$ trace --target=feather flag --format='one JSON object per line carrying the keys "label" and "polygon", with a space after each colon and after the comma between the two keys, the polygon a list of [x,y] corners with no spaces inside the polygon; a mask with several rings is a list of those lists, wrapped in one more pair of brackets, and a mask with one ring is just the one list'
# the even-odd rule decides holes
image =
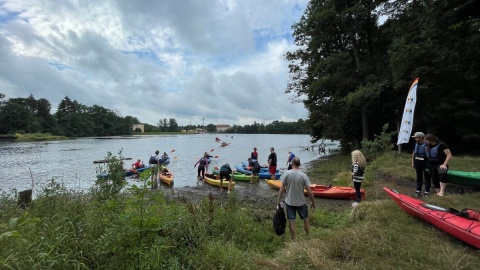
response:
{"label": "feather flag", "polygon": [[398,145],[409,142],[413,124],[414,113],[416,102],[416,94],[419,78],[416,78],[413,82],[410,88],[408,93],[404,111],[400,128],[399,133],[397,144]]}

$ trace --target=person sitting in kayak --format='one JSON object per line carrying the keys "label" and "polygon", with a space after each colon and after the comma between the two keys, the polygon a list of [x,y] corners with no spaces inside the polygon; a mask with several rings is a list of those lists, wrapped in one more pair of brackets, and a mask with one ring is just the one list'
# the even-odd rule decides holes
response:
{"label": "person sitting in kayak", "polygon": [[169,157],[167,153],[165,151],[164,154],[161,156],[160,163],[163,163],[169,159]]}
{"label": "person sitting in kayak", "polygon": [[145,166],[141,160],[139,159],[134,163],[132,164],[132,168],[134,169],[143,168]]}

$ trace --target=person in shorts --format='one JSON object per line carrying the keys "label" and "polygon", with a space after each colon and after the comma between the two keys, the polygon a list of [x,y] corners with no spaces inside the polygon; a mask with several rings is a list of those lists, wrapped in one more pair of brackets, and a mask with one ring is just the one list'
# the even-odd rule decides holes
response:
{"label": "person in shorts", "polygon": [[252,160],[250,157],[248,160],[249,165],[251,168],[252,173],[251,175],[251,179],[250,183],[253,183],[253,180],[256,176],[257,181],[258,180],[260,169],[261,167],[257,160]]}
{"label": "person in shorts", "polygon": [[286,204],[287,218],[289,222],[289,229],[291,234],[292,240],[296,240],[296,225],[295,221],[296,217],[296,213],[298,213],[300,218],[304,221],[304,229],[307,235],[309,235],[310,225],[308,215],[308,209],[305,198],[304,189],[306,190],[311,201],[311,208],[315,210],[315,201],[310,185],[310,181],[307,175],[299,170],[301,164],[299,157],[292,158],[292,169],[285,172],[282,176],[281,182],[282,182],[277,201],[277,206],[279,205],[282,197],[286,190],[286,195],[285,202]]}
{"label": "person in shorts", "polygon": [[228,195],[230,192],[232,182],[232,178],[231,173],[232,175],[232,170],[229,164],[228,163],[226,164],[221,166],[220,171],[220,191],[222,191],[223,183],[223,178],[224,178],[229,181],[229,183],[227,193]]}

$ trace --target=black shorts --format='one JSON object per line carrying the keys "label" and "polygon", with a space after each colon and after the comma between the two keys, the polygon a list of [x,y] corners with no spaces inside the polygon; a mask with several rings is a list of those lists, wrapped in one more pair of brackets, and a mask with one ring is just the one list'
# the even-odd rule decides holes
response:
{"label": "black shorts", "polygon": [[230,174],[228,172],[220,171],[220,179],[221,179],[225,178],[226,180],[230,180],[232,179]]}
{"label": "black shorts", "polygon": [[252,168],[252,174],[258,175],[259,171],[260,173],[260,168]]}

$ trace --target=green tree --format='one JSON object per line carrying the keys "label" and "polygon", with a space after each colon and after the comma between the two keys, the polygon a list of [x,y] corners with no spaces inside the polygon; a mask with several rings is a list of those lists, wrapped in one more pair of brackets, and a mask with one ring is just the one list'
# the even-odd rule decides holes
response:
{"label": "green tree", "polygon": [[177,123],[175,119],[174,118],[170,118],[169,120],[168,129],[169,132],[178,132],[179,130],[178,124]]}
{"label": "green tree", "polygon": [[34,116],[30,110],[23,106],[15,102],[8,102],[0,107],[0,133],[10,133],[14,132],[18,130],[24,130],[27,132],[35,132],[35,130],[31,130],[36,127],[37,122],[35,120]]}

